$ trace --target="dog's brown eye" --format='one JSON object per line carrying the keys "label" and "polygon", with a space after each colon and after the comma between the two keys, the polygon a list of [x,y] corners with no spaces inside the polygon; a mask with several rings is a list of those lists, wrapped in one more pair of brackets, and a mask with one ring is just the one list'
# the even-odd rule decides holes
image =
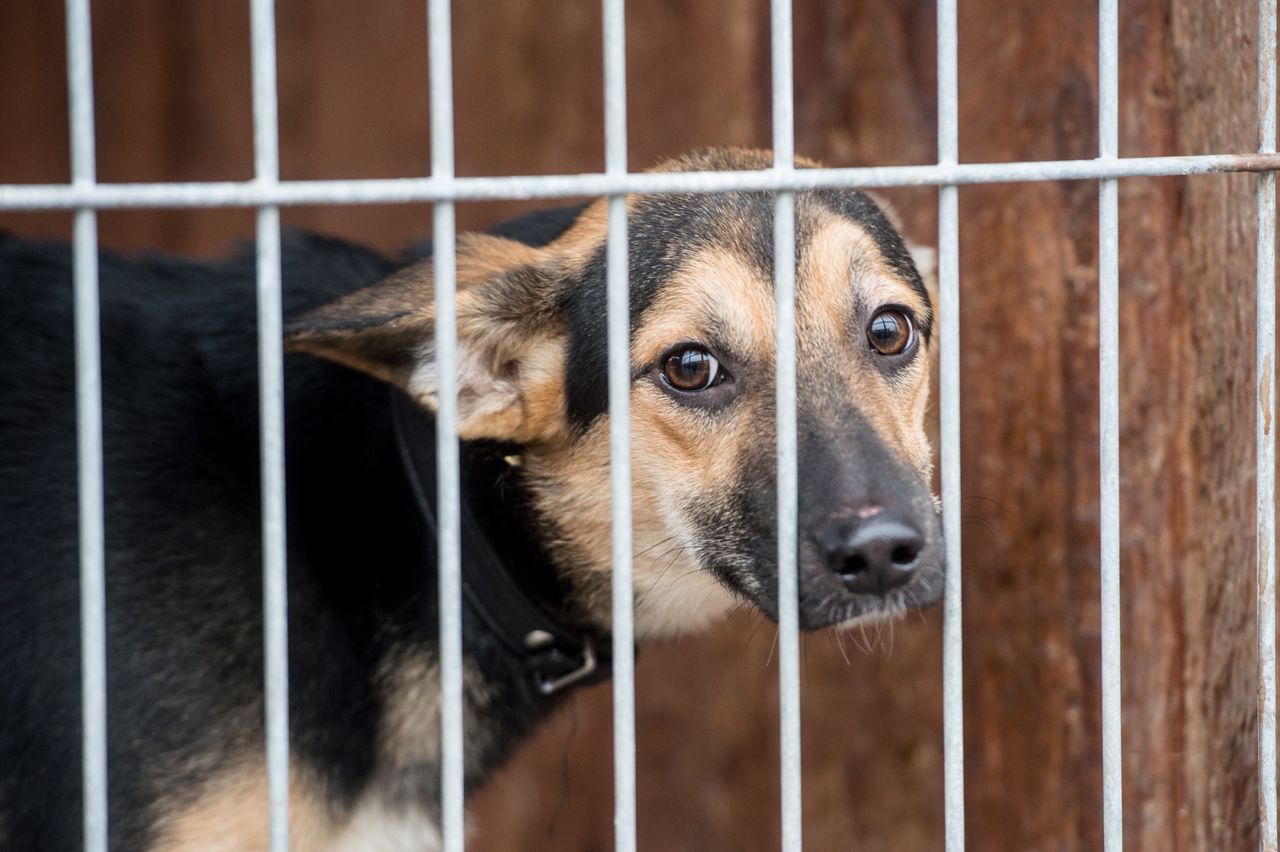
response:
{"label": "dog's brown eye", "polygon": [[716,385],[720,377],[719,363],[715,357],[705,350],[693,346],[673,353],[667,358],[663,366],[663,377],[672,387],[684,391],[700,391]]}
{"label": "dog's brown eye", "polygon": [[911,322],[904,312],[894,309],[889,309],[880,312],[873,317],[868,327],[868,339],[872,346],[879,354],[888,356],[900,354],[910,345],[913,334]]}

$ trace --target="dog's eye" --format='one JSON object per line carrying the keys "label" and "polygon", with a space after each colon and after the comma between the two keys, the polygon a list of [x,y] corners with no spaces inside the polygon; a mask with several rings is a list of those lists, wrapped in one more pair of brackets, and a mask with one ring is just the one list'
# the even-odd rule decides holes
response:
{"label": "dog's eye", "polygon": [[868,339],[872,347],[881,355],[890,356],[900,354],[908,348],[913,339],[913,328],[909,318],[903,311],[896,309],[887,309],[879,312],[872,318],[867,330]]}
{"label": "dog's eye", "polygon": [[665,360],[662,370],[663,377],[670,386],[678,390],[690,392],[704,390],[718,384],[721,379],[720,365],[717,359],[706,350],[695,347],[688,347],[672,353]]}

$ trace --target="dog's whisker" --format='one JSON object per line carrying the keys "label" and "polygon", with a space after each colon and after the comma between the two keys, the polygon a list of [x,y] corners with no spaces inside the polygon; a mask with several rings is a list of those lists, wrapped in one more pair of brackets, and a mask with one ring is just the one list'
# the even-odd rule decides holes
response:
{"label": "dog's whisker", "polygon": [[650,551],[666,544],[676,538],[676,534],[672,534],[658,541],[641,551],[633,552],[632,559],[637,560],[649,553]]}
{"label": "dog's whisker", "polygon": [[825,633],[827,634],[829,643],[843,658],[847,667],[851,664],[844,647],[842,638],[839,630],[826,630]]}
{"label": "dog's whisker", "polygon": [[[665,560],[665,565],[655,581],[640,597],[636,604],[637,608],[643,605],[652,594],[661,586],[662,582],[679,557],[687,552],[687,548],[680,543],[658,557],[659,560]],[[696,569],[675,579],[676,582],[691,573],[696,573],[701,569]]]}
{"label": "dog's whisker", "polygon": [[857,624],[859,635],[855,637],[851,632],[850,637],[858,646],[864,655],[870,656],[872,652],[866,631],[866,627],[865,623]]}
{"label": "dog's whisker", "polygon": [[772,643],[771,643],[768,655],[766,659],[765,668],[770,667],[774,651],[777,645],[779,631],[775,628],[774,635]]}
{"label": "dog's whisker", "polygon": [[748,649],[751,645],[755,636],[759,631],[761,626],[767,622],[762,618],[753,619],[753,623],[746,637],[745,644]]}
{"label": "dog's whisker", "polygon": [[[690,577],[699,575],[703,572],[701,568],[696,567],[683,573],[670,578],[667,583],[667,588],[663,590],[668,593],[680,582]],[[655,586],[650,591],[656,590],[659,584],[655,583]],[[668,569],[674,565],[674,559],[672,564],[668,565]],[[666,576],[666,570],[663,576]]]}
{"label": "dog's whisker", "polygon": [[847,652],[844,642],[844,637],[841,631],[835,631],[836,643],[840,653],[846,665],[851,668],[852,664]]}

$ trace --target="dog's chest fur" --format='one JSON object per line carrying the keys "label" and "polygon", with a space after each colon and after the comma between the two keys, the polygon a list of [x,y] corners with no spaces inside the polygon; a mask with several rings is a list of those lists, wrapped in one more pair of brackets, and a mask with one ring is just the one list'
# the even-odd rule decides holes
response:
{"label": "dog's chest fur", "polygon": [[437,852],[441,847],[441,839],[436,821],[421,808],[393,810],[377,799],[360,803],[347,825],[328,848],[327,852]]}
{"label": "dog's chest fur", "polygon": [[[341,821],[327,852],[433,852],[440,848],[438,801],[441,747],[440,671],[434,655],[427,651],[404,651],[394,654],[384,668],[385,707],[378,747],[378,763],[367,789]],[[464,667],[464,765],[476,768],[490,764],[497,736],[490,706],[496,691],[470,663]]]}

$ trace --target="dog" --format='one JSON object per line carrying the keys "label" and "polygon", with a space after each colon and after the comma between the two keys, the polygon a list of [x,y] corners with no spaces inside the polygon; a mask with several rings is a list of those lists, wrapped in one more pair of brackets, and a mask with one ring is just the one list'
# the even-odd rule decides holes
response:
{"label": "dog", "polygon": [[[112,848],[156,851],[266,848],[258,405],[253,254],[218,262],[100,255],[105,502],[109,829]],[[437,401],[430,247],[395,260],[339,240],[298,232],[284,237],[282,264],[287,348],[285,371],[291,843],[301,850],[430,850],[438,847],[439,722],[434,425]],[[461,443],[466,788],[476,789],[572,690],[607,676],[610,614],[610,538],[604,200],[524,217],[457,241],[458,420]],[[743,602],[777,618],[772,193],[664,194],[629,198],[635,628],[638,641],[701,629]],[[904,242],[880,206],[861,191],[830,189],[796,194],[800,622],[806,630],[884,618],[939,599],[945,572],[926,427],[933,321],[930,294]],[[80,848],[81,713],[75,400],[69,248],[0,237],[0,777],[0,848],[54,850]],[[669,171],[768,169],[769,152],[712,148],[662,164]]]}

